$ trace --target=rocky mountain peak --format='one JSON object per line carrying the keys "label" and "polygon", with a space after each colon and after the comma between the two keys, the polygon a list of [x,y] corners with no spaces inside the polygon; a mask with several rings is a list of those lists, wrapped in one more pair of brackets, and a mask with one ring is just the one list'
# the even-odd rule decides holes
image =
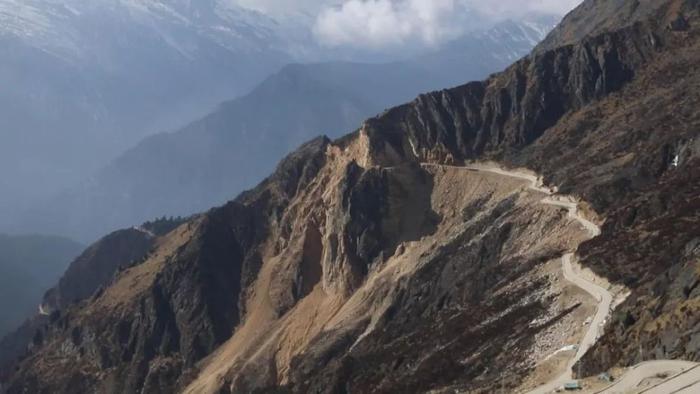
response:
{"label": "rocky mountain peak", "polygon": [[[334,141],[322,136],[283,159],[273,175],[232,202],[191,219],[163,237],[146,260],[118,273],[110,285],[82,304],[70,307],[41,331],[33,350],[19,364],[9,380],[9,392],[75,391],[154,392],[371,392],[524,391],[574,375],[568,364],[577,362],[576,375],[584,377],[649,359],[699,359],[695,338],[698,288],[698,268],[700,129],[700,30],[694,1],[608,2],[586,1],[574,14],[587,21],[593,10],[614,10],[583,37],[576,18],[570,17],[541,49],[486,80],[427,94],[366,121],[357,131]],[[575,284],[585,279],[605,294],[613,314],[597,315],[602,301]],[[572,340],[586,347],[570,355]]]}

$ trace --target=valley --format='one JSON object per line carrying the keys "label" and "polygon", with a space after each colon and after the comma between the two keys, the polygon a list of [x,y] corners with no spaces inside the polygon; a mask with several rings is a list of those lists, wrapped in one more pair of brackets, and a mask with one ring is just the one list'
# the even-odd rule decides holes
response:
{"label": "valley", "polygon": [[[700,98],[700,3],[696,0],[585,0],[529,55],[485,79],[426,94],[365,120],[350,134],[315,137],[285,156],[262,182],[233,198],[222,190],[220,205],[183,218],[163,219],[120,230],[100,239],[74,261],[58,284],[45,295],[39,314],[2,342],[15,350],[0,369],[3,394],[30,393],[339,393],[519,393],[546,394],[570,388],[585,393],[693,393],[700,386]],[[236,100],[178,133],[160,136],[136,150],[147,164],[158,154],[194,153],[190,171],[178,171],[170,193],[156,193],[163,201],[193,203],[188,185],[199,185],[200,159],[217,148],[226,164],[214,168],[227,181],[257,168],[250,159],[267,148],[246,148],[254,131],[244,139],[225,133],[234,123],[243,130],[271,130],[267,138],[284,145],[274,130],[308,132],[293,94],[280,96],[276,87],[317,88],[313,101],[329,115],[328,128],[344,114],[346,92],[333,97],[326,88],[344,75],[347,92],[370,91],[355,83],[355,66],[289,66],[251,96]],[[393,81],[373,74],[375,86],[402,86],[398,67]],[[280,110],[271,111],[254,98],[278,97]],[[280,125],[261,129],[261,113],[280,121]],[[98,193],[95,202],[116,205]],[[132,173],[148,173],[135,163]],[[143,179],[159,178],[156,170]],[[363,99],[350,102],[361,108]]]}

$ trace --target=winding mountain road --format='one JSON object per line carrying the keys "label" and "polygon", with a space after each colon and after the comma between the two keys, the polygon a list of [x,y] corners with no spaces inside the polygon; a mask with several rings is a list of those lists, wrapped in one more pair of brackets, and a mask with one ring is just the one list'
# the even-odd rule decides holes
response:
{"label": "winding mountain road", "polygon": [[[572,367],[581,359],[586,352],[596,341],[599,336],[605,320],[610,312],[613,297],[607,290],[577,275],[572,266],[572,262],[575,253],[567,253],[562,258],[562,268],[565,279],[591,294],[598,302],[597,311],[585,335],[578,347],[576,355],[567,365],[566,371],[549,382],[529,392],[531,394],[543,394],[553,392],[573,379]],[[547,196],[540,201],[544,204],[567,209],[569,217],[577,221],[588,231],[591,238],[600,235],[600,228],[594,223],[582,216],[579,210],[578,205],[573,199],[563,196],[555,196],[555,190],[545,186],[541,177],[531,173],[519,171],[512,171],[488,165],[479,165],[474,164],[463,167],[454,167],[474,171],[491,173],[513,178],[521,179],[530,182],[529,189],[542,193]]]}
{"label": "winding mountain road", "polygon": [[[641,363],[631,368],[614,383],[601,390],[592,392],[598,394],[644,393],[649,394],[681,394],[700,393],[700,364],[691,362],[668,360],[655,360]],[[568,364],[565,372],[543,385],[531,390],[527,394],[543,394],[555,392],[565,384],[573,379],[573,367],[595,343],[602,333],[605,321],[611,310],[613,298],[610,292],[578,275],[573,269],[572,261],[575,257],[574,253],[567,253],[562,258],[562,268],[565,279],[579,287],[594,297],[598,302],[596,312],[578,348],[576,355]],[[529,172],[507,170],[491,165],[472,164],[465,166],[453,166],[422,164],[427,167],[447,167],[480,172],[485,172],[529,181],[529,189],[548,195],[540,203],[567,209],[569,217],[579,222],[589,233],[592,238],[601,234],[600,227],[581,215],[577,201],[567,196],[556,195],[556,189],[545,187],[542,177]],[[643,387],[640,384],[660,376],[670,376],[655,385]]]}

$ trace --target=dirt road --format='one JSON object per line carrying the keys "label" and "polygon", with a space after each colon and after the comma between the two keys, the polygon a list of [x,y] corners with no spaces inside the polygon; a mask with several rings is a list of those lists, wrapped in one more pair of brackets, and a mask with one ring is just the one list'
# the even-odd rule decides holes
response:
{"label": "dirt road", "polygon": [[[584,392],[599,394],[619,394],[623,393],[648,394],[681,394],[700,393],[700,364],[691,362],[668,360],[658,360],[641,363],[631,368],[615,383],[599,391],[584,390]],[[546,384],[529,392],[529,394],[542,394],[554,392],[572,379],[572,368],[595,343],[602,333],[605,320],[610,312],[613,297],[609,291],[577,275],[572,266],[573,252],[562,256],[562,268],[565,279],[591,294],[598,302],[597,310],[575,356],[569,363],[565,372]],[[566,196],[555,195],[555,188],[544,187],[541,177],[531,172],[507,170],[489,165],[472,164],[461,168],[473,171],[482,171],[525,180],[530,182],[529,188],[547,195],[542,201],[543,204],[567,208],[569,217],[578,221],[589,233],[592,238],[602,234],[599,226],[582,216],[576,201]],[[658,382],[649,384],[646,382]]]}
{"label": "dirt road", "polygon": [[[582,340],[578,345],[578,349],[576,355],[567,365],[566,371],[546,384],[530,391],[530,394],[543,394],[552,392],[561,387],[573,378],[572,368],[583,356],[586,352],[596,341],[601,334],[602,327],[610,311],[613,298],[609,291],[591,282],[580,276],[573,270],[572,261],[575,257],[574,253],[567,253],[562,258],[562,268],[565,279],[587,292],[598,301],[597,310]],[[489,165],[472,164],[461,168],[472,171],[486,172],[529,181],[529,189],[542,193],[547,196],[541,200],[542,204],[554,206],[567,209],[570,218],[579,222],[588,232],[591,238],[601,234],[599,226],[582,216],[577,203],[574,199],[566,196],[555,195],[555,188],[550,188],[545,186],[541,177],[531,172],[507,170]]]}

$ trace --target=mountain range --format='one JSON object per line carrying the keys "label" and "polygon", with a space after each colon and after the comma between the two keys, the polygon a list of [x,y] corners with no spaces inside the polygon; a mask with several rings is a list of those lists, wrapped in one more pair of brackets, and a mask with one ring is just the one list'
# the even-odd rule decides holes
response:
{"label": "mountain range", "polygon": [[270,74],[297,58],[290,41],[295,35],[267,16],[222,0],[188,1],[97,0],[88,2],[75,0],[1,0],[0,8],[0,78],[3,88],[0,92],[0,115],[3,120],[3,143],[0,147],[0,185],[5,193],[0,210],[4,215],[20,206],[27,207],[83,179],[147,135],[176,128],[209,111],[221,102],[245,93]]}
{"label": "mountain range", "polygon": [[[384,57],[321,47],[312,36],[313,17],[302,11],[273,16],[240,5],[234,0],[96,0],[87,2],[79,0],[0,0],[0,82],[4,88],[0,92],[0,116],[3,120],[3,143],[0,147],[0,187],[4,192],[0,212],[4,216],[33,208],[86,179],[147,136],[161,132],[176,130],[214,110],[220,103],[248,93],[261,82],[287,64],[362,58],[371,61]],[[1,230],[19,233],[7,224]],[[488,71],[496,71],[493,64],[487,64]]]}
{"label": "mountain range", "polygon": [[190,215],[226,201],[243,190],[253,186],[274,168],[273,164],[302,143],[322,133],[336,137],[353,129],[362,120],[392,106],[409,100],[419,93],[453,85],[465,79],[478,79],[501,69],[529,52],[556,23],[556,18],[539,16],[523,22],[506,21],[484,32],[477,32],[460,38],[433,53],[404,61],[384,64],[337,62],[289,65],[266,79],[246,95],[219,105],[215,111],[175,132],[161,133],[148,137],[78,185],[34,205],[15,218],[12,230],[22,232],[39,231],[65,235],[90,242],[106,232],[165,215]]}
{"label": "mountain range", "polygon": [[[357,130],[339,138],[317,137],[286,156],[267,179],[225,204],[190,217],[169,232],[153,235],[153,248],[140,259],[123,262],[94,293],[58,307],[36,331],[28,351],[3,372],[3,388],[10,393],[37,392],[260,393],[552,392],[567,384],[592,392],[632,391],[651,381],[657,392],[695,392],[698,386],[700,287],[700,135],[700,3],[696,0],[585,0],[529,55],[483,80],[425,94],[360,123]],[[99,265],[100,261],[88,258],[80,266]]]}

